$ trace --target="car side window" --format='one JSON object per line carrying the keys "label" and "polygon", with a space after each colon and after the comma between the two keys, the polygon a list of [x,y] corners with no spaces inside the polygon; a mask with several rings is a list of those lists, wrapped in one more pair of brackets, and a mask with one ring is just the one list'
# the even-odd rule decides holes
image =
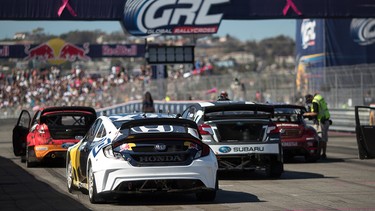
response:
{"label": "car side window", "polygon": [[184,115],[184,118],[191,119],[189,120],[194,120],[194,117],[196,112],[196,108],[194,106],[190,106],[192,107],[189,107]]}
{"label": "car side window", "polygon": [[97,130],[98,124],[100,127],[101,121],[100,119],[99,119],[95,121],[87,133],[85,140],[88,142],[92,142],[92,141],[95,137]]}
{"label": "car side window", "polygon": [[106,131],[104,125],[105,124],[101,124],[96,135],[96,138],[101,138],[105,136],[106,136]]}
{"label": "car side window", "polygon": [[41,111],[37,111],[34,115],[32,121],[31,120],[31,125],[30,130],[31,132],[34,131],[38,123],[38,121],[40,118]]}

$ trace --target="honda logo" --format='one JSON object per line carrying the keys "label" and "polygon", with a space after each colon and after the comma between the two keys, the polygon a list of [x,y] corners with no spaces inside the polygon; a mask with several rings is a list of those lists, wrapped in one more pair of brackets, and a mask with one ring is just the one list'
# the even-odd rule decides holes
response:
{"label": "honda logo", "polygon": [[156,144],[154,148],[156,151],[165,151],[167,148],[168,147],[164,144]]}

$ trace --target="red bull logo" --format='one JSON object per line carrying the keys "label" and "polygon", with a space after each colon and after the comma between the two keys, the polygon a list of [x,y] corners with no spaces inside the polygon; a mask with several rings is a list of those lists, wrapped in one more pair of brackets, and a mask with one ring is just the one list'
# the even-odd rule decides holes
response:
{"label": "red bull logo", "polygon": [[24,59],[27,60],[32,60],[34,59],[39,60],[43,60],[43,61],[54,58],[54,55],[53,50],[49,45],[44,43],[44,44],[39,45],[31,49],[30,50],[30,45],[27,45],[25,48],[25,53],[29,55]]}
{"label": "red bull logo", "polygon": [[78,59],[81,60],[87,61],[91,58],[85,55],[89,52],[89,44],[87,43],[84,44],[83,49],[78,47],[75,45],[68,43],[66,43],[62,48],[60,51],[59,59],[60,58],[65,59],[70,61],[74,61]]}
{"label": "red bull logo", "polygon": [[49,40],[48,42],[39,45],[32,48],[31,49],[29,44],[25,46],[25,53],[28,55],[23,59],[28,60],[34,60],[45,61],[57,65],[61,64],[67,61],[71,61],[72,62],[77,60],[88,61],[91,59],[87,54],[89,51],[89,43],[85,43],[82,47],[69,43],[68,43],[63,40],[59,38]]}

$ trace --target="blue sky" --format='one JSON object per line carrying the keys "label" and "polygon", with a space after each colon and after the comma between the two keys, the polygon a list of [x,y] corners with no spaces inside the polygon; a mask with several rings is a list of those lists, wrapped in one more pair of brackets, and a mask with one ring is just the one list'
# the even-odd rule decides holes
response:
{"label": "blue sky", "polygon": [[[39,27],[44,28],[45,34],[57,35],[71,31],[80,30],[95,30],[97,29],[108,32],[117,31],[123,31],[119,21],[88,21],[84,22],[80,21],[0,21],[0,39],[8,38],[12,38],[15,33],[20,32],[29,32]],[[296,20],[292,19],[285,20],[234,20],[236,21],[223,20],[218,31],[217,35],[221,36],[229,34],[242,40],[254,40],[258,41],[262,39],[281,35],[285,35],[295,39],[295,30]]]}

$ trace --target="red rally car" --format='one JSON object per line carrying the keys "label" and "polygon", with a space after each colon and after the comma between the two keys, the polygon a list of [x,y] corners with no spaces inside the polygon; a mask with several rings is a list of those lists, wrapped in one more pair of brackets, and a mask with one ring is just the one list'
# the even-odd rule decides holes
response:
{"label": "red rally car", "polygon": [[282,147],[283,151],[284,160],[287,161],[291,159],[296,156],[304,156],[306,162],[316,162],[320,157],[320,139],[316,130],[312,126],[307,124],[303,116],[306,111],[305,107],[297,105],[283,104],[274,105],[275,110],[274,115],[272,119],[277,125],[280,130]]}
{"label": "red rally car", "polygon": [[82,106],[65,106],[61,107],[52,107],[42,108],[36,111],[32,119],[30,113],[23,109],[13,130],[13,149],[15,156],[21,156],[21,161],[26,163],[26,167],[32,167],[37,165],[42,161],[47,160],[55,160],[59,158],[65,159],[67,148],[78,142],[86,133],[97,117],[95,109],[90,107]]}

